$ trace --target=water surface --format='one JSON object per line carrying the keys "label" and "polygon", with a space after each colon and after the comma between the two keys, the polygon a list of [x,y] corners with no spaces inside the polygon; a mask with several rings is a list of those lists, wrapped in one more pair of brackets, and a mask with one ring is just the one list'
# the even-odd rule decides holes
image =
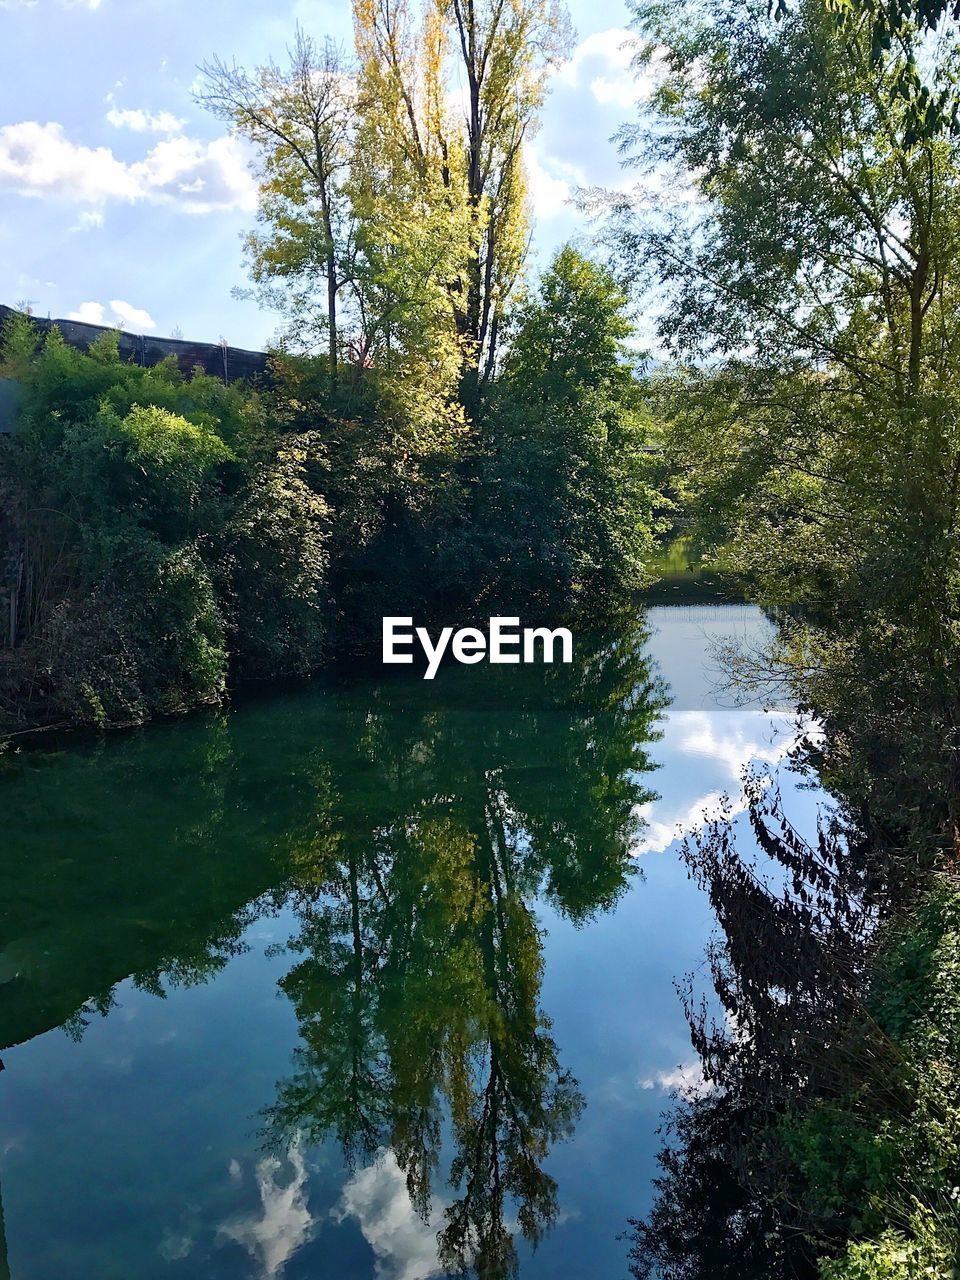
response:
{"label": "water surface", "polygon": [[445,667],[431,684],[414,677],[321,686],[251,700],[231,710],[8,759],[0,765],[0,1055],[0,1276],[21,1280],[316,1280],[425,1280],[467,1267],[532,1279],[626,1275],[625,1221],[649,1206],[660,1115],[675,1087],[698,1087],[674,979],[701,967],[710,914],[677,857],[676,830],[715,812],[752,760],[775,766],[791,736],[787,709],[735,708],[716,693],[712,641],[733,635],[757,638],[766,625],[758,611],[738,606],[653,609],[632,631],[577,645],[572,667]]}

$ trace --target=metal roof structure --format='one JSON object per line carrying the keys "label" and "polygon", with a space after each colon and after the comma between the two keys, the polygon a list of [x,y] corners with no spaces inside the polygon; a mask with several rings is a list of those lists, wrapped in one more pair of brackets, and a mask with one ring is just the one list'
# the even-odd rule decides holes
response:
{"label": "metal roof structure", "polygon": [[[251,379],[262,376],[266,372],[267,354],[233,347],[223,343],[201,343],[178,339],[167,339],[119,331],[119,345],[120,359],[147,367],[153,367],[172,355],[183,373],[189,377],[197,367],[229,384],[239,379]],[[57,327],[67,345],[86,351],[95,340],[105,334],[116,331],[107,327],[60,319],[47,319],[31,316],[31,320],[42,335]],[[8,319],[21,313],[0,303],[0,331]]]}

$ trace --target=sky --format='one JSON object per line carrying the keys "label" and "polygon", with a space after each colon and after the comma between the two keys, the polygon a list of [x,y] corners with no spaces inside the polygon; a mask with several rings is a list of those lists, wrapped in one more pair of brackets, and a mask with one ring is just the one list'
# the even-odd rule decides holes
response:
{"label": "sky", "polygon": [[[192,100],[198,64],[217,55],[249,67],[283,58],[298,20],[310,35],[351,42],[350,0],[100,0],[0,0],[0,303],[29,306],[38,315],[115,325],[131,332],[168,336],[178,331],[188,338],[260,350],[276,332],[279,317],[251,301],[233,298],[232,290],[247,283],[240,238],[254,223],[256,192],[244,146]],[[623,0],[572,0],[569,7],[576,34],[572,57],[554,73],[540,129],[527,148],[528,175],[536,224],[532,261],[539,264],[564,240],[589,236],[589,227],[569,201],[577,186],[624,184],[625,178],[611,136],[632,114],[636,90],[626,41],[629,16]]]}

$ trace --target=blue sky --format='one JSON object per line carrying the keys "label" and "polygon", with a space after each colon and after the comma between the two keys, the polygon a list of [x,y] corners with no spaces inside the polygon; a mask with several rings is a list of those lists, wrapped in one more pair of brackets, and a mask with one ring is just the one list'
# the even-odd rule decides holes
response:
{"label": "blue sky", "polygon": [[[269,342],[278,318],[230,295],[233,287],[246,283],[240,235],[252,225],[255,194],[243,147],[191,100],[197,65],[214,54],[249,65],[282,58],[297,20],[314,36],[350,41],[349,0],[289,0],[268,4],[236,0],[0,0],[0,301],[12,306],[28,300],[36,314],[86,319],[165,336],[178,327],[186,337],[257,348]],[[585,222],[566,202],[575,186],[624,182],[611,135],[631,114],[635,89],[623,43],[629,16],[623,0],[573,0],[570,9],[577,35],[573,57],[554,76],[541,130],[528,149],[529,178],[536,216],[535,261],[565,239],[586,234]]]}

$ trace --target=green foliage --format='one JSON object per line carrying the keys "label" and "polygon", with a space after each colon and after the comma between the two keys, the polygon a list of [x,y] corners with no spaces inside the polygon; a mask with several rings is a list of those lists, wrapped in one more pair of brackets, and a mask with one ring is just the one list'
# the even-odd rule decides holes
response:
{"label": "green foliage", "polygon": [[952,1280],[957,1274],[957,1241],[955,1233],[946,1231],[932,1214],[918,1206],[903,1231],[887,1230],[876,1240],[850,1243],[844,1258],[823,1262],[820,1273],[822,1280],[903,1280],[907,1277],[918,1280]]}
{"label": "green foliage", "polygon": [[[849,1223],[854,1240],[841,1260],[824,1263],[824,1280],[889,1274],[951,1276],[960,1250],[960,895],[954,885],[939,879],[908,918],[889,929],[872,968],[868,1010],[893,1044],[905,1101],[877,1120],[877,1100],[854,1097],[820,1107],[788,1129],[788,1144],[805,1179],[810,1210],[826,1225],[830,1216]],[[883,1271],[898,1262],[915,1270]]]}
{"label": "green foliage", "polygon": [[332,609],[328,585],[330,511],[326,502],[309,484],[309,468],[320,447],[312,435],[286,436],[274,459],[254,469],[248,488],[231,522],[229,548],[232,563],[233,621],[238,669],[241,675],[264,677],[280,674],[307,674],[315,670],[324,655],[327,628]]}
{"label": "green foliage", "polygon": [[356,368],[334,383],[328,361],[276,352],[267,386],[257,393],[198,374],[186,380],[171,361],[149,370],[118,361],[115,335],[105,335],[85,354],[66,345],[54,329],[42,344],[26,322],[12,326],[2,360],[25,388],[22,416],[6,457],[3,483],[12,490],[4,541],[27,558],[15,602],[17,659],[5,666],[0,702],[10,723],[57,719],[105,724],[221,699],[231,679],[310,673],[328,656],[333,629],[342,653],[376,645],[385,613],[468,619],[492,608],[524,603],[555,613],[603,605],[641,581],[653,503],[643,452],[647,418],[622,346],[629,329],[621,296],[605,271],[566,250],[523,315],[496,394],[497,412],[477,439],[454,400],[406,365],[403,390],[392,367]]}
{"label": "green foliage", "polygon": [[652,552],[653,511],[657,503],[644,450],[650,430],[649,417],[624,344],[632,329],[624,298],[608,271],[568,246],[557,254],[536,295],[522,308],[482,437],[484,451],[479,494],[485,508],[477,521],[482,533],[475,550],[505,600],[570,600],[594,607],[645,584],[644,564]]}
{"label": "green foliage", "polygon": [[[960,1184],[960,1022],[957,1015],[957,892],[932,873],[955,860],[960,845],[959,402],[960,147],[947,131],[917,129],[917,98],[903,91],[905,75],[922,74],[929,102],[952,90],[959,56],[956,23],[945,25],[932,56],[920,56],[912,34],[877,54],[868,21],[838,22],[818,0],[783,7],[777,22],[765,4],[699,0],[677,7],[654,2],[635,6],[640,34],[664,71],[639,125],[624,129],[621,140],[637,161],[669,163],[687,175],[699,198],[672,213],[646,215],[615,201],[613,232],[624,272],[666,297],[660,335],[678,360],[650,383],[675,491],[691,516],[697,544],[722,558],[776,614],[776,637],[766,653],[728,655],[735,684],[789,695],[818,721],[819,734],[796,753],[837,799],[842,849],[823,840],[790,892],[761,891],[723,823],[700,848],[697,866],[720,917],[724,940],[713,956],[713,983],[740,1036],[691,1020],[695,1042],[724,1098],[693,1105],[680,1122],[677,1148],[666,1151],[660,1200],[637,1230],[636,1268],[682,1278],[713,1275],[710,1251],[676,1220],[693,1209],[700,1184],[717,1218],[707,1235],[730,1274],[824,1276],[951,1276],[960,1246],[952,1189]],[[750,818],[765,853],[802,848],[800,840],[772,841],[753,805]],[[716,1184],[717,1161],[735,1170],[736,1191],[725,1197]]]}
{"label": "green foliage", "polygon": [[16,662],[6,666],[0,704],[10,724],[52,719],[98,723],[134,720],[223,698],[231,670],[263,675],[311,668],[319,659],[327,620],[325,507],[302,480],[298,450],[269,437],[257,396],[200,374],[185,380],[171,361],[149,370],[118,361],[115,335],[105,335],[84,354],[68,347],[54,329],[42,345],[24,324],[12,327],[2,365],[18,374],[26,395],[8,462],[18,501],[17,525],[9,539],[22,558],[14,609],[19,647]]}
{"label": "green foliage", "polygon": [[[775,23],[762,5],[708,1],[681,6],[639,3],[636,20],[651,56],[657,49],[665,73],[640,123],[622,131],[623,146],[638,162],[677,165],[689,175],[700,199],[672,214],[640,215],[622,201],[614,205],[613,233],[625,271],[634,279],[655,284],[667,300],[661,337],[687,366],[667,372],[654,382],[654,401],[667,423],[666,446],[707,546],[724,545],[734,566],[764,600],[795,606],[854,630],[880,613],[906,646],[911,631],[926,645],[932,670],[950,661],[951,623],[958,609],[958,418],[956,393],[960,342],[956,307],[960,237],[960,152],[953,138],[909,139],[908,107],[892,86],[910,50],[900,47],[877,64],[861,26],[836,23],[818,0],[806,0]],[[960,47],[952,26],[922,64],[931,92],[955,76]]]}

